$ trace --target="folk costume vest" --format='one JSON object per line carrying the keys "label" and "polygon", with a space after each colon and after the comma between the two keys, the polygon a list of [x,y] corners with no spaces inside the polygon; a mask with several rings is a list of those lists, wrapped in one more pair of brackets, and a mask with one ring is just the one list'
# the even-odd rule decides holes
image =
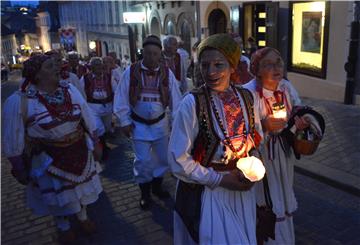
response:
{"label": "folk costume vest", "polygon": [[[213,157],[220,143],[220,139],[216,132],[213,122],[212,117],[209,93],[204,85],[191,92],[195,98],[196,106],[196,111],[198,116],[199,132],[194,142],[194,146],[192,150],[193,159],[204,167],[208,167],[211,163]],[[198,243],[199,241],[199,231],[201,207],[201,198],[204,187],[203,185],[193,184],[179,180],[176,196],[175,210],[181,218],[193,240]],[[255,138],[255,126],[253,108],[253,98],[251,93],[249,90],[241,88],[236,88],[240,94],[244,101],[247,112],[249,124],[250,134]]]}
{"label": "folk costume vest", "polygon": [[98,90],[95,77],[93,73],[89,73],[84,76],[85,86],[85,91],[87,99],[87,102],[91,103],[100,104],[105,104],[109,103],[113,101],[114,94],[112,90],[111,81],[111,75],[104,73],[103,75],[103,79],[102,84],[100,89],[105,90],[107,94],[107,97],[103,99],[97,99],[93,97],[94,92],[95,92],[97,88]]}
{"label": "folk costume vest", "polygon": [[[138,61],[138,62],[131,65],[130,70],[130,79],[129,98],[130,104],[134,107],[139,99],[142,92],[142,74],[141,61]],[[165,108],[170,105],[169,104],[169,69],[165,66],[161,64],[158,72],[159,82],[159,86],[160,100],[163,105],[164,109]]]}

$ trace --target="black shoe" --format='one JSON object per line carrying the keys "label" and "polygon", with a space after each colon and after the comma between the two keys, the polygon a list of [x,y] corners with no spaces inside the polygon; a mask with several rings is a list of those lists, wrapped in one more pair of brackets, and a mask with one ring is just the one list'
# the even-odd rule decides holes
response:
{"label": "black shoe", "polygon": [[154,178],[152,182],[151,181],[152,187],[152,193],[157,196],[157,197],[161,199],[165,199],[170,198],[170,193],[164,190],[163,190],[161,185],[163,180],[163,178],[159,177],[161,178]]}
{"label": "black shoe", "polygon": [[144,210],[146,210],[150,208],[152,200],[151,201],[150,190],[151,186],[151,182],[147,182],[149,183],[143,183],[139,184],[139,185],[141,192],[140,207]]}

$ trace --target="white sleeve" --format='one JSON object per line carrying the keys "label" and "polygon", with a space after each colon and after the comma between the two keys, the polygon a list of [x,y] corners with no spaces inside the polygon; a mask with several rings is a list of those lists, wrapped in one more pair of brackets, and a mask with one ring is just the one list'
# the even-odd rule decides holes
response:
{"label": "white sleeve", "polygon": [[186,182],[195,183],[209,186],[210,188],[214,188],[218,186],[222,178],[222,175],[218,173],[211,168],[207,168],[194,161],[192,156],[191,151],[194,146],[194,142],[199,130],[194,96],[188,93],[181,102],[173,126],[177,130],[172,130],[169,143],[168,156],[168,160],[173,174],[180,179]]}
{"label": "white sleeve", "polygon": [[21,95],[19,95],[17,91],[5,101],[3,109],[3,118],[2,133],[3,131],[2,143],[3,151],[6,157],[11,157],[18,156],[22,154],[25,146],[25,129],[21,112]]}
{"label": "white sleeve", "polygon": [[84,98],[86,99],[85,86],[85,81],[84,76],[82,76],[79,81],[78,89],[83,96],[84,94]]}
{"label": "white sleeve", "polygon": [[169,68],[169,76],[170,94],[170,106],[172,113],[172,118],[174,119],[180,102],[182,98],[182,97],[178,84],[178,82],[173,73]]}
{"label": "white sleeve", "polygon": [[119,70],[120,69],[113,69],[112,72],[111,84],[113,92],[115,93],[117,87],[120,82],[122,74],[121,73]]}
{"label": "white sleeve", "polygon": [[69,75],[70,83],[76,87],[76,88],[80,93],[83,97],[84,98],[86,98],[86,95],[84,89],[84,83],[82,83],[83,85],[80,84],[80,80],[77,76],[76,74],[70,72]]}
{"label": "white sleeve", "polygon": [[128,67],[122,75],[122,77],[120,82],[116,89],[114,97],[114,114],[116,115],[120,122],[120,126],[123,127],[131,124],[132,122],[131,118],[130,117],[131,111],[129,99],[130,74],[130,67]]}

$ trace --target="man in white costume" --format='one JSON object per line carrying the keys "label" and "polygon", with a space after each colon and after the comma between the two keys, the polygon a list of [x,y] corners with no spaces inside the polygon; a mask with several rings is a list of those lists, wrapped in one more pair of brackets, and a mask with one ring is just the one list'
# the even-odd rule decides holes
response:
{"label": "man in white costume", "polygon": [[177,52],[178,44],[176,37],[172,36],[167,36],[163,41],[164,51],[163,49],[162,56],[162,60],[161,62],[171,69],[179,83],[180,89],[180,90],[183,94],[187,92],[188,87],[186,78],[186,74],[188,65],[188,61],[182,56]]}
{"label": "man in white costume", "polygon": [[103,158],[106,159],[109,153],[109,149],[106,145],[106,139],[111,131],[112,114],[113,110],[113,105],[114,91],[116,90],[117,84],[115,80],[112,80],[110,75],[106,73],[103,61],[100,57],[93,57],[90,61],[91,72],[88,73],[80,79],[80,84],[82,92],[86,95],[86,99],[88,103],[90,108],[93,110],[96,121],[99,126],[104,129],[102,132],[99,132],[99,137],[104,148],[104,153]]}
{"label": "man in white costume", "polygon": [[114,111],[120,122],[124,134],[132,139],[133,143],[133,149],[135,153],[134,168],[134,173],[135,179],[141,190],[141,195],[140,206],[144,209],[149,208],[151,201],[150,191],[157,196],[161,198],[165,198],[169,197],[169,193],[163,190],[161,186],[164,174],[168,171],[168,163],[166,154],[168,145],[169,126],[169,120],[166,110],[169,107],[174,115],[181,97],[177,81],[170,69],[160,63],[161,51],[161,41],[157,36],[151,35],[143,41],[144,54],[144,58],[130,66],[124,73],[115,94],[114,105]]}
{"label": "man in white costume", "polygon": [[[173,130],[170,137],[168,156],[172,172],[179,180],[177,187],[176,200],[174,216],[174,245],[187,244],[256,244],[256,205],[254,183],[245,178],[245,173],[238,169],[237,163],[238,159],[249,160],[246,156],[254,154],[261,140],[261,125],[257,115],[253,113],[253,102],[251,94],[248,90],[236,87],[231,84],[230,75],[234,72],[240,57],[240,48],[228,34],[217,34],[209,37],[201,42],[198,48],[198,52],[202,78],[205,84],[185,96],[181,102],[173,124]],[[264,169],[261,160],[259,168]]]}

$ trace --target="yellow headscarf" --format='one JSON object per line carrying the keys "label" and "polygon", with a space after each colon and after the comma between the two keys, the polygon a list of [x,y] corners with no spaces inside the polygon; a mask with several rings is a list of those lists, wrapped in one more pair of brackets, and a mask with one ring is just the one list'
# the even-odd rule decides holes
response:
{"label": "yellow headscarf", "polygon": [[229,34],[223,34],[225,33],[221,34],[218,34],[212,35],[203,40],[199,45],[197,50],[199,59],[200,59],[200,56],[203,51],[209,48],[215,49],[221,52],[227,59],[230,64],[233,68],[237,67],[240,57],[241,53],[240,48],[238,45]]}

